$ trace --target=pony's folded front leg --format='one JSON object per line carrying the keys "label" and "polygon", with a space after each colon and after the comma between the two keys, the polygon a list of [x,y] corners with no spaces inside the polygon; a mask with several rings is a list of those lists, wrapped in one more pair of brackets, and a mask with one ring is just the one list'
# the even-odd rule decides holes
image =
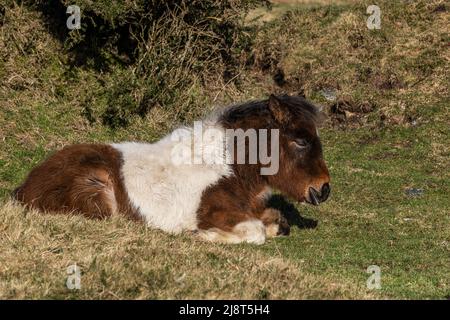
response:
{"label": "pony's folded front leg", "polygon": [[218,211],[211,214],[205,219],[199,223],[198,235],[203,239],[209,241],[225,243],[240,243],[244,242],[256,244],[264,244],[266,237],[266,228],[262,221],[254,217],[253,215],[241,212],[232,212]]}
{"label": "pony's folded front leg", "polygon": [[271,208],[266,208],[262,213],[259,218],[263,223],[266,229],[266,237],[273,237],[285,235],[289,235],[290,227],[286,219],[280,212],[281,211]]}

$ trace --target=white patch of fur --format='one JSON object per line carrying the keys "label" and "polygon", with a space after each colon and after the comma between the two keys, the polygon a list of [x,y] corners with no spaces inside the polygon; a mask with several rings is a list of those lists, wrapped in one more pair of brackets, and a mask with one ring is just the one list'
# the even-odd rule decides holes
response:
{"label": "white patch of fur", "polygon": [[266,236],[269,237],[276,237],[280,228],[279,224],[273,223],[266,227]]}
{"label": "white patch of fur", "polygon": [[269,200],[272,195],[272,190],[269,186],[265,186],[263,190],[257,194],[257,198],[265,202]]}
{"label": "white patch of fur", "polygon": [[198,234],[202,239],[213,242],[217,242],[235,244],[245,242],[260,245],[264,243],[266,238],[266,229],[261,220],[252,219],[237,224],[230,233],[217,228],[213,228],[206,230],[199,230]]}
{"label": "white patch of fur", "polygon": [[[173,141],[173,136],[168,135],[156,143],[146,143],[128,142],[111,145],[122,153],[124,162],[122,169],[122,174],[127,193],[131,202],[145,219],[148,225],[172,233],[178,233],[184,230],[197,230],[197,211],[201,200],[202,192],[209,186],[214,184],[221,178],[232,174],[231,166],[226,164],[205,164],[178,164],[173,162],[173,148],[182,146],[186,149],[191,148],[191,140]],[[183,128],[183,134],[189,135],[193,132],[193,128]],[[210,122],[209,126],[224,130],[218,125]]]}
{"label": "white patch of fur", "polygon": [[236,244],[242,242],[242,241],[239,236],[234,234],[230,232],[227,232],[217,228],[209,228],[211,229],[203,230],[198,230],[198,231],[197,235],[202,239],[211,242],[218,242],[223,243]]}
{"label": "white patch of fur", "polygon": [[242,241],[250,243],[259,244],[264,244],[266,237],[265,231],[265,227],[261,220],[253,219],[251,220],[245,221],[238,224],[233,228],[233,233],[239,235]]}

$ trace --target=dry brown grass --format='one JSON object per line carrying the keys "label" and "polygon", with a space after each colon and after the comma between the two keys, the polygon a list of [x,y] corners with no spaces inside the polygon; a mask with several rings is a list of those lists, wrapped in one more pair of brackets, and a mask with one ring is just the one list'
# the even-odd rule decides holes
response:
{"label": "dry brown grass", "polygon": [[54,51],[61,51],[62,47],[49,33],[39,14],[28,10],[22,6],[15,4],[10,8],[6,7],[0,26],[0,108],[12,107],[7,105],[5,99],[9,97],[12,91],[27,91],[33,100],[45,99],[49,98],[48,91],[55,92],[55,82],[60,73],[46,73],[45,69],[54,62],[62,64],[62,61],[54,61],[57,56]]}
{"label": "dry brown grass", "polygon": [[[75,298],[96,299],[183,299],[187,298],[210,299],[222,298],[227,299],[301,299],[322,298],[326,299],[371,298],[376,297],[355,284],[337,281],[331,277],[308,274],[298,265],[282,257],[270,256],[264,254],[251,245],[229,246],[205,243],[198,240],[189,235],[172,236],[117,217],[103,221],[91,221],[75,216],[51,216],[28,211],[8,201],[0,206],[0,299],[39,299],[46,298],[69,299]],[[75,263],[82,269],[81,289],[72,291],[66,288],[67,267]]]}

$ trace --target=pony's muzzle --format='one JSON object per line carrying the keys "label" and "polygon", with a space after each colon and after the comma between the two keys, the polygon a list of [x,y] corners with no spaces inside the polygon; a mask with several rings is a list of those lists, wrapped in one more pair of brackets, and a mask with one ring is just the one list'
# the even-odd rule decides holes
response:
{"label": "pony's muzzle", "polygon": [[329,196],[331,189],[329,183],[324,183],[326,184],[323,184],[320,191],[318,191],[312,187],[309,188],[309,203],[316,205],[327,200]]}

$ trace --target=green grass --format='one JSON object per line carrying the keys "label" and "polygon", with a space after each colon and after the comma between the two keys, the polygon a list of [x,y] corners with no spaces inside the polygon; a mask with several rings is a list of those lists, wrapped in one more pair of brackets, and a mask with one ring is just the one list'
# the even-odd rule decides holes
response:
{"label": "green grass", "polygon": [[[296,206],[302,218],[318,221],[316,228],[301,228],[294,226],[289,237],[274,239],[259,247],[248,245],[229,246],[200,243],[188,235],[171,236],[124,221],[95,222],[77,218],[26,215],[19,209],[3,211],[1,223],[2,253],[7,262],[0,273],[4,298],[22,297],[83,298],[185,298],[192,297],[209,298],[362,298],[375,297],[415,299],[420,298],[444,299],[450,292],[449,282],[450,206],[449,195],[448,155],[434,150],[427,137],[432,133],[439,133],[432,143],[445,144],[450,132],[447,125],[440,123],[422,127],[390,128],[374,132],[363,129],[340,131],[325,129],[321,132],[328,164],[331,172],[333,189],[331,199],[317,208],[304,205]],[[32,165],[44,157],[45,152],[42,145],[27,151],[14,146],[14,167],[2,166],[2,179],[9,177],[9,188],[21,180]],[[64,288],[64,267],[73,262],[80,264],[85,275],[83,282],[86,288],[76,293]],[[382,289],[373,291],[364,289],[368,275],[365,270],[371,265],[380,266],[382,274]],[[261,279],[245,272],[236,274],[228,268],[245,269],[248,263],[260,264],[274,259],[288,266],[272,269],[252,265]],[[407,187],[423,188],[424,194],[412,198],[404,193]],[[48,267],[39,267],[32,272],[17,259],[24,259],[29,267],[43,264],[58,265],[58,269],[52,270]],[[258,290],[251,289],[245,284],[248,276],[258,283]],[[179,288],[174,279],[190,273],[184,279],[186,287]],[[63,249],[47,257],[48,246]],[[290,282],[294,277],[299,285],[288,286],[277,278]],[[96,259],[102,261],[103,266],[90,266]],[[114,250],[125,241],[127,249]],[[6,267],[10,263],[19,267],[11,269]],[[149,284],[158,286],[158,290],[148,288]],[[168,259],[163,256],[174,254],[174,258]],[[30,287],[23,290],[24,282]],[[203,279],[202,271],[209,275]],[[139,285],[144,278],[147,284]],[[440,164],[430,168],[430,163]]]}
{"label": "green grass", "polygon": [[[193,102],[203,106],[261,98],[273,91],[297,92],[301,89],[315,102],[324,106],[329,118],[320,132],[332,181],[332,197],[319,207],[296,205],[295,210],[290,205],[275,199],[274,205],[282,206],[290,212],[294,225],[290,236],[271,240],[262,246],[244,245],[228,246],[201,242],[186,234],[173,236],[118,218],[102,221],[91,221],[80,217],[46,216],[24,210],[8,202],[9,194],[24,178],[31,168],[53,151],[70,143],[130,140],[155,141],[179,122],[188,122],[208,112],[210,107],[188,110],[168,111],[164,108],[154,108],[144,117],[133,117],[128,127],[111,129],[98,121],[90,122],[86,116],[86,107],[93,106],[93,113],[106,108],[112,83],[119,73],[101,74],[88,69],[67,67],[61,44],[51,37],[37,14],[24,8],[16,8],[7,12],[12,16],[0,29],[0,103],[0,298],[20,298],[90,299],[105,298],[329,298],[444,299],[450,297],[450,174],[448,66],[442,40],[447,36],[444,23],[446,12],[434,14],[433,7],[441,2],[418,2],[402,11],[402,5],[397,3],[385,11],[384,29],[380,34],[367,33],[357,25],[362,6],[349,1],[329,7],[319,1],[315,6],[295,6],[294,12],[285,18],[284,12],[293,10],[291,5],[282,5],[255,41],[256,58],[274,54],[271,42],[277,44],[289,39],[289,46],[281,46],[277,67],[283,68],[289,84],[281,89],[273,84],[271,71],[251,70],[243,74],[239,85],[231,84],[210,89],[209,96],[199,82],[188,91]],[[374,111],[366,114],[356,112],[357,123],[348,118],[337,124],[330,108],[333,102],[326,102],[319,92],[326,86],[336,90],[338,99],[348,99],[355,105],[367,101],[375,105]],[[76,262],[82,269],[82,290],[70,291],[65,287],[66,268]],[[371,264],[381,267],[381,290],[366,289],[367,269]],[[398,76],[404,86],[387,88],[379,85],[392,73]],[[373,78],[359,78],[366,64],[376,71]],[[423,189],[423,194],[411,197],[404,192],[409,188]],[[356,50],[348,47],[355,39],[362,42]],[[32,54],[23,57],[20,48],[31,48]],[[395,34],[390,32],[396,22],[401,23]]]}
{"label": "green grass", "polygon": [[[441,168],[429,166],[444,159],[434,158],[432,148],[427,137],[430,131],[442,130],[440,138],[433,141],[445,143],[450,133],[447,125],[443,123],[423,128],[389,129],[375,133],[363,129],[346,132],[325,131],[322,135],[333,182],[333,198],[318,209],[301,206],[301,214],[319,221],[317,229],[297,230],[293,236],[270,244],[263,249],[272,254],[278,254],[301,263],[316,274],[326,274],[360,283],[368,279],[365,270],[370,265],[379,265],[382,273],[382,294],[394,298],[443,298],[448,296],[450,280],[449,272],[450,208],[449,191],[448,156]],[[404,193],[407,187],[424,188],[424,195],[411,197]],[[375,141],[367,143],[367,137],[378,137]],[[403,146],[410,143],[410,147]]]}

